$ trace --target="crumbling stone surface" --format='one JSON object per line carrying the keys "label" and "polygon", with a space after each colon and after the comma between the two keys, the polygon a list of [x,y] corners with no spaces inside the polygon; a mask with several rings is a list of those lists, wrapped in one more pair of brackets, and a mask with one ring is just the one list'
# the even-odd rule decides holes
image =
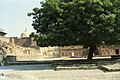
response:
{"label": "crumbling stone surface", "polygon": [[[13,43],[8,42],[7,40],[2,40],[0,37],[0,45],[4,50],[7,54],[8,55],[14,55],[18,57],[16,58],[23,59],[21,58],[29,59],[27,58],[32,59],[39,58],[42,54],[42,58],[43,56],[54,57],[80,57],[78,58],[83,57],[87,57],[89,52],[89,48],[85,49],[83,49],[83,46],[72,46],[56,47],[42,47],[39,49],[34,48],[26,47],[19,46]],[[115,50],[116,48],[120,50],[120,46],[116,45],[118,46],[114,46],[112,45],[110,46],[102,47],[98,47],[98,49],[95,53],[94,56],[99,56],[97,57],[104,56],[108,56],[117,54],[115,52]]]}
{"label": "crumbling stone surface", "polygon": [[5,51],[6,55],[12,55],[18,57],[16,58],[20,60],[21,59],[30,59],[37,58],[41,57],[39,49],[34,48],[26,47],[19,46],[15,44],[8,42],[10,43],[6,42],[0,40],[0,45],[4,51]]}
{"label": "crumbling stone surface", "polygon": [[[66,47],[61,47],[61,48],[60,52],[61,50],[60,56],[65,57],[87,57],[89,52],[89,48],[85,49],[84,50],[83,46],[64,46]],[[116,46],[110,47],[112,46],[108,46],[106,47],[97,47],[99,48],[95,51],[94,56],[99,56],[97,57],[103,56],[104,57],[105,56],[116,55],[115,50],[117,47],[119,50],[119,46],[115,47]],[[72,51],[74,54],[74,56],[72,56]]]}

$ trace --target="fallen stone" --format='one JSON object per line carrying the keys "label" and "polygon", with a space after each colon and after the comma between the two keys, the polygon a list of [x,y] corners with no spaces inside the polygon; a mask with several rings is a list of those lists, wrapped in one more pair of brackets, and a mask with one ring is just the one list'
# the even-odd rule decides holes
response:
{"label": "fallen stone", "polygon": [[107,66],[101,66],[98,68],[104,71],[112,72],[116,71],[120,71],[120,68],[114,68]]}

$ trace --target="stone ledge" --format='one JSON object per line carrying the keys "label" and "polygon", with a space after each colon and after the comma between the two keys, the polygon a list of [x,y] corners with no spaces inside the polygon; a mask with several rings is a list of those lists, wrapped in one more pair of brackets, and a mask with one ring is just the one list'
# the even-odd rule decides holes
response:
{"label": "stone ledge", "polygon": [[54,69],[57,70],[74,70],[87,69],[97,69],[99,67],[94,64],[82,64],[78,66],[58,66]]}
{"label": "stone ledge", "polygon": [[78,67],[65,67],[59,66],[58,65],[57,70],[64,69],[71,69],[69,70],[74,69],[81,69]]}
{"label": "stone ledge", "polygon": [[110,71],[108,72],[114,71],[114,69],[110,67],[106,66],[99,66],[99,70],[100,69],[104,71]]}
{"label": "stone ledge", "polygon": [[120,59],[120,55],[111,55],[111,59],[113,60],[116,59]]}
{"label": "stone ledge", "polygon": [[99,70],[100,69],[104,71],[112,72],[116,71],[120,71],[120,68],[114,68],[107,66],[99,66]]}

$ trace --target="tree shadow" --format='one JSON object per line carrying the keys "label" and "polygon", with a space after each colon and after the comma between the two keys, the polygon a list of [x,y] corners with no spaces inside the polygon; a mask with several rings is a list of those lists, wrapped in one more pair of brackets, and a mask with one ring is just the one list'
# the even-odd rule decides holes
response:
{"label": "tree shadow", "polygon": [[14,65],[4,66],[0,66],[0,70],[51,70],[55,68],[50,64],[35,64],[33,65]]}

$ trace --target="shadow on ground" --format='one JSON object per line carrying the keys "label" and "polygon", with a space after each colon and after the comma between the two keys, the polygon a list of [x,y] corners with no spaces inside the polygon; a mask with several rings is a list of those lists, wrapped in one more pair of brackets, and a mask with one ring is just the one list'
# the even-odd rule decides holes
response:
{"label": "shadow on ground", "polygon": [[50,70],[54,68],[50,65],[52,64],[43,64],[35,65],[37,64],[33,65],[16,65],[4,66],[0,66],[0,69],[3,70],[9,69],[10,70]]}

